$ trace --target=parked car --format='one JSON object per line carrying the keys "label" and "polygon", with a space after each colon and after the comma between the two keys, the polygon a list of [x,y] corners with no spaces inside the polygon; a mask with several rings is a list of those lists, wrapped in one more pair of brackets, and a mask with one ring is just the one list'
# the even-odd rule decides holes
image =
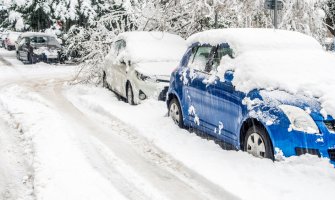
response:
{"label": "parked car", "polygon": [[113,45],[110,53],[106,57],[103,72],[103,86],[109,88],[116,93],[127,100],[128,103],[132,104],[137,104],[150,97],[165,100],[165,98],[169,83],[170,75],[173,69],[177,67],[178,63],[186,49],[186,41],[179,36],[173,34],[160,32],[127,32],[119,35]]}
{"label": "parked car", "polygon": [[5,41],[9,33],[10,32],[4,32],[1,34],[0,41],[0,46],[3,48],[5,45]]}
{"label": "parked car", "polygon": [[16,44],[17,48],[16,53],[18,59],[26,63],[30,63],[30,64],[38,62],[57,63],[59,62],[61,56],[60,54],[61,50],[61,46],[54,35],[42,33],[34,32],[29,32],[21,34]]}
{"label": "parked car", "polygon": [[289,156],[300,155],[307,153],[330,159],[333,164],[335,160],[335,120],[324,109],[332,106],[332,100],[326,99],[332,96],[333,80],[335,58],[323,50],[321,46],[315,39],[297,32],[261,29],[226,29],[207,31],[193,35],[187,41],[189,46],[177,69],[172,73],[167,98],[168,114],[179,127],[190,127],[212,136],[235,149],[245,151],[257,157],[274,159],[278,155]]}
{"label": "parked car", "polygon": [[14,50],[16,49],[15,44],[16,43],[18,39],[21,34],[22,33],[16,32],[9,32],[7,36],[4,41],[4,48],[8,50]]}

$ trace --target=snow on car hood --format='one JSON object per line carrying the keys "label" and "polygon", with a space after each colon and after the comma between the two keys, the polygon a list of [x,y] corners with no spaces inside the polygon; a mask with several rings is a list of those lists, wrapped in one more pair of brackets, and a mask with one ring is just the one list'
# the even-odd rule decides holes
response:
{"label": "snow on car hood", "polygon": [[174,69],[178,66],[178,62],[174,61],[169,61],[171,62],[146,62],[136,63],[135,66],[135,70],[141,73],[142,74],[149,76],[163,76],[170,77],[170,76]]}
{"label": "snow on car hood", "polygon": [[118,36],[117,40],[123,39],[127,42],[126,49],[122,56],[125,61],[129,60],[133,63],[142,62],[147,62],[170,61],[180,61],[187,48],[186,41],[182,38],[180,36],[164,32],[145,32],[136,31],[130,32],[123,33]]}
{"label": "snow on car hood", "polygon": [[45,54],[47,57],[52,58],[57,58],[58,56],[58,50],[56,49],[51,49],[47,47],[40,47],[33,50],[34,54],[40,55]]}
{"label": "snow on car hood", "polygon": [[254,89],[261,89],[273,90],[277,89],[286,91],[292,94],[301,94],[310,97],[317,98],[326,112],[334,117],[335,115],[335,80],[334,76],[335,72],[335,57],[332,55],[321,50],[287,50],[283,51],[275,50],[270,50],[266,51],[252,51],[243,53],[239,55],[234,59],[228,57],[224,57],[218,70],[222,74],[228,70],[234,70],[234,75],[233,84],[237,90],[247,93]]}

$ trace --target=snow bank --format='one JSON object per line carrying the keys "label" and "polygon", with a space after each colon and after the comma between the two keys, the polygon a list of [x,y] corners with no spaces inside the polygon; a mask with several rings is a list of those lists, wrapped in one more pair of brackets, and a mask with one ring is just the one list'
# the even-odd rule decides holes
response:
{"label": "snow bank", "polygon": [[117,38],[116,41],[121,39],[125,40],[127,44],[126,51],[124,55],[126,60],[129,60],[133,62],[144,62],[167,61],[179,61],[182,57],[186,50],[186,41],[179,36],[172,34],[164,32],[140,32],[136,31],[134,32],[128,32],[120,34]]}
{"label": "snow bank", "polygon": [[109,124],[114,120],[108,116],[112,116],[128,124],[133,129],[138,130],[134,132],[145,137],[155,145],[189,168],[216,184],[242,199],[255,200],[269,199],[276,200],[286,199],[305,200],[311,200],[319,198],[332,198],[335,185],[335,172],[333,166],[329,164],[329,160],[308,155],[297,157],[284,158],[279,162],[273,162],[267,159],[262,159],[256,158],[244,152],[228,151],[223,150],[216,144],[212,141],[205,140],[194,134],[182,129],[175,125],[171,119],[165,116],[167,111],[165,103],[152,100],[148,100],[137,106],[131,106],[117,99],[111,92],[105,89],[87,86],[77,85],[68,88],[66,93],[71,102],[87,115],[92,116],[92,120],[104,119],[103,123]]}
{"label": "snow bank", "polygon": [[33,162],[31,165],[33,172],[34,196],[38,199],[46,199],[50,200],[65,199],[110,199],[111,197],[122,200],[126,198],[110,184],[109,180],[101,175],[96,169],[91,166],[80,146],[75,130],[68,123],[49,101],[38,94],[31,91],[27,88],[14,85],[0,89],[0,108],[9,113],[10,117],[7,122],[16,125],[21,129],[24,142],[30,144],[30,148],[25,150],[33,154]]}
{"label": "snow bank", "polygon": [[0,104],[0,199],[18,199],[33,200],[33,188],[30,168],[28,167],[31,160],[30,152],[26,148],[26,144],[22,141],[20,132],[14,130],[5,123],[2,119],[6,118],[7,114],[2,110]]}
{"label": "snow bank", "polygon": [[223,73],[227,70],[235,70],[233,83],[238,91],[248,92],[254,89],[267,89],[271,90],[275,89],[284,90],[293,94],[302,94],[306,96],[317,98],[327,113],[335,117],[335,84],[334,80],[335,68],[335,57],[329,53],[325,52],[315,39],[303,34],[289,31],[262,29],[229,29],[225,30],[218,30],[208,31],[191,36],[188,40],[189,44],[194,42],[207,43],[214,45],[222,43],[228,43],[235,52],[235,58],[231,59],[225,56],[221,61],[221,65],[218,70],[220,78],[223,78]]}

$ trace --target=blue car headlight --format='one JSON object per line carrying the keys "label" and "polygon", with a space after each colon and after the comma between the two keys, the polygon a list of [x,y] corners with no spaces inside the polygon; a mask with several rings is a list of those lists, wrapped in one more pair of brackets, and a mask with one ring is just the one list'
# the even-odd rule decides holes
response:
{"label": "blue car headlight", "polygon": [[320,133],[318,128],[315,122],[312,118],[307,112],[300,108],[295,106],[287,105],[280,105],[279,107],[285,114],[288,118],[291,124],[289,128],[294,130],[303,132],[311,134],[318,134]]}

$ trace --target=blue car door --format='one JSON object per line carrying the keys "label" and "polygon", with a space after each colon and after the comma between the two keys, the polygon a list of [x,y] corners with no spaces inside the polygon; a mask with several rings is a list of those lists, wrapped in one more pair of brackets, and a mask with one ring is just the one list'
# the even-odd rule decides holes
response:
{"label": "blue car door", "polygon": [[[213,127],[216,134],[218,138],[221,138],[230,143],[234,144],[238,139],[239,122],[242,120],[242,101],[244,94],[235,90],[232,83],[233,75],[233,71],[229,71],[222,75],[218,75],[213,83],[207,86],[208,94],[211,100],[211,117],[209,122]],[[218,47],[211,58],[212,73],[214,73],[224,64],[222,60],[223,57],[228,56],[232,59],[232,51],[227,44],[223,44]]]}
{"label": "blue car door", "polygon": [[[207,84],[203,81],[209,78],[209,74],[208,67],[208,62],[209,58],[212,53],[214,48],[209,45],[204,45],[200,46],[197,46],[192,49],[192,54],[189,60],[188,65],[186,69],[188,70],[187,75],[187,84],[184,85],[183,89],[184,103],[187,107],[187,118],[192,126],[196,127],[201,130],[208,132],[209,131],[213,131],[209,127],[208,123],[212,115],[211,98],[208,91]],[[214,131],[212,134],[214,135]]]}

